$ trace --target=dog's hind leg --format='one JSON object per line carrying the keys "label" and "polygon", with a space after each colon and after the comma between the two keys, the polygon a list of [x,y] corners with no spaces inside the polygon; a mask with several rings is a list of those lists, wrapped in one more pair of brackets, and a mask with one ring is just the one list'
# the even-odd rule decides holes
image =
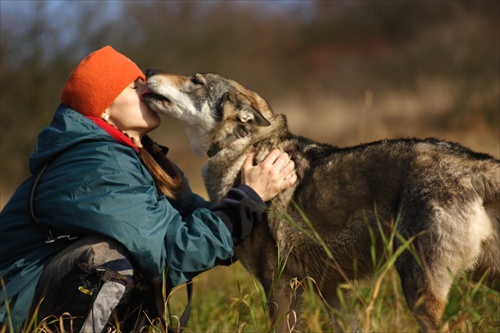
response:
{"label": "dog's hind leg", "polygon": [[440,331],[445,332],[449,331],[447,324],[442,325],[442,319],[447,302],[448,294],[453,281],[445,265],[440,265],[438,258],[428,259],[436,253],[433,250],[440,248],[441,244],[430,240],[429,233],[427,230],[426,233],[417,238],[411,247],[416,250],[411,253],[408,251],[403,252],[396,262],[396,268],[399,274],[403,291],[408,305],[424,332],[435,332]]}
{"label": "dog's hind leg", "polygon": [[449,332],[447,324],[441,325],[441,321],[447,301],[447,295],[451,285],[451,279],[439,281],[431,277],[429,273],[425,271],[425,268],[419,266],[415,259],[408,255],[405,259],[398,262],[398,271],[401,279],[402,287],[408,305],[424,332]]}

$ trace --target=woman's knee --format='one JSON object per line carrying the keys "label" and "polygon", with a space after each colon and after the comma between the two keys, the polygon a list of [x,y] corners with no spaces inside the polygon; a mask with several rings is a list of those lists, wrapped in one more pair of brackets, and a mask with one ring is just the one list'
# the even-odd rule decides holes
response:
{"label": "woman's knee", "polygon": [[134,265],[130,254],[126,248],[122,244],[115,240],[108,238],[105,239],[90,245],[93,253],[93,266],[101,269],[110,270],[128,277],[133,277],[134,273]]}

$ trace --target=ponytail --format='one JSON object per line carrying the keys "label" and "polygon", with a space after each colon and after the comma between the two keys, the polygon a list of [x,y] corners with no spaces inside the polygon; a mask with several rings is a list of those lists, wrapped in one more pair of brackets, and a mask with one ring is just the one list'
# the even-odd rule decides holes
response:
{"label": "ponytail", "polygon": [[184,188],[183,180],[178,171],[166,156],[162,149],[150,137],[146,135],[141,140],[143,147],[139,148],[141,156],[145,165],[153,177],[158,188],[170,199],[174,199],[180,195]]}
{"label": "ponytail", "polygon": [[[164,193],[169,199],[175,199],[182,194],[184,187],[183,179],[179,172],[166,156],[161,147],[152,140],[149,136],[145,135],[141,140],[142,147],[138,144],[134,138],[107,121],[107,119],[103,119],[104,123],[110,126],[118,131],[128,138],[132,143],[138,147],[139,152],[146,167],[152,176],[158,189]],[[102,120],[99,118],[94,118],[94,122]],[[102,127],[102,123],[97,125]],[[109,132],[106,128],[105,130]]]}

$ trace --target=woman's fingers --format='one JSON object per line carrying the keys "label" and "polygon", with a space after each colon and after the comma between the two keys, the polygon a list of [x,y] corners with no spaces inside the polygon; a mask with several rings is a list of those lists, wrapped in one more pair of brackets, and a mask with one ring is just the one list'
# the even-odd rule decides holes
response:
{"label": "woman's fingers", "polygon": [[280,192],[294,184],[297,180],[297,176],[295,172],[295,165],[288,154],[279,149],[275,149],[270,152],[260,164],[254,166],[253,163],[255,157],[255,153],[251,153],[244,162],[242,169],[242,182],[253,188],[261,197],[265,202],[276,196]]}

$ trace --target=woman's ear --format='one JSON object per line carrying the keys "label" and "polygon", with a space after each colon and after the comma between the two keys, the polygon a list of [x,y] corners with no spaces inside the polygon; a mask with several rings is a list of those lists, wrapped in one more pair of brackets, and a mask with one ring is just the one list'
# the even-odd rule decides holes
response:
{"label": "woman's ear", "polygon": [[108,121],[110,116],[106,111],[102,113],[101,117],[104,121]]}

